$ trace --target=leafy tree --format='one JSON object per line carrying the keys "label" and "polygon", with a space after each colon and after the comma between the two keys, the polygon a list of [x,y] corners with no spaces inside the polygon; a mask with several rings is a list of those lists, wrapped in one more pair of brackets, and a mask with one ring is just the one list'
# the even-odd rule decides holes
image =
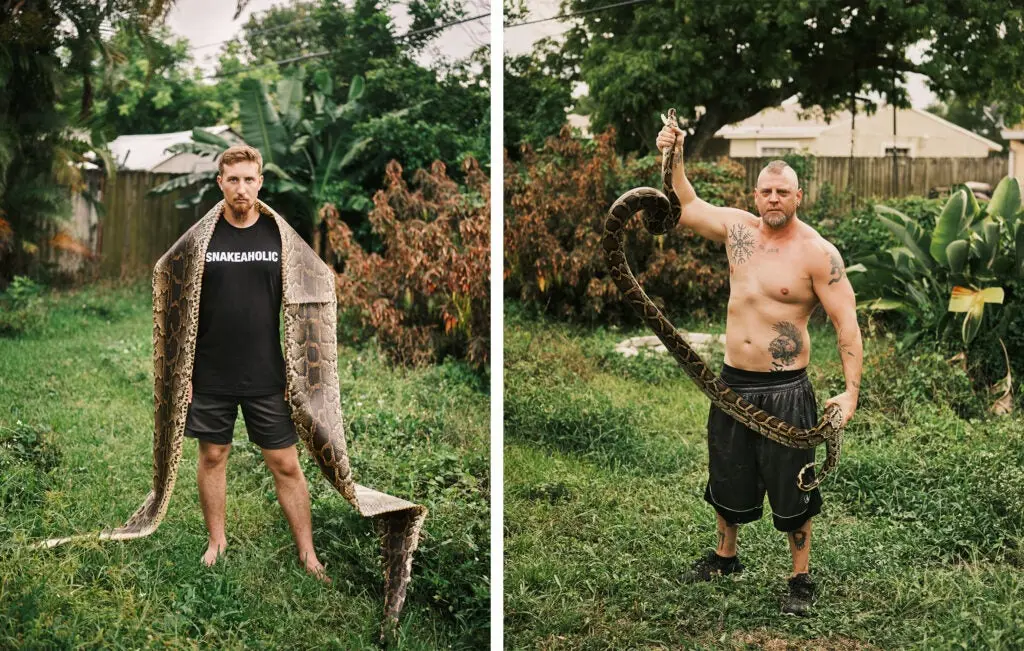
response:
{"label": "leafy tree", "polygon": [[[94,99],[95,51],[104,51],[99,27],[107,23],[145,34],[162,20],[171,3],[165,0],[105,0],[101,2],[81,0],[28,0],[6,3],[0,14],[0,232],[11,234],[3,238],[10,241],[0,261],[0,279],[30,269],[39,241],[53,224],[68,215],[67,188],[78,189],[83,181],[76,165],[86,151],[95,148],[83,135],[72,133],[72,127],[81,126],[59,110],[58,103],[78,103],[78,120],[90,117]],[[71,99],[65,84],[71,70],[84,80]]]}
{"label": "leafy tree", "polygon": [[[88,122],[108,140],[126,134],[160,133],[187,130],[199,125],[216,125],[231,113],[231,98],[216,86],[202,82],[202,72],[194,66],[187,39],[174,39],[167,28],[161,27],[150,36],[143,37],[131,30],[121,30],[103,44],[106,49],[118,52],[117,58],[98,82],[90,117]],[[75,99],[86,80],[73,70],[67,95]],[[61,108],[72,120],[76,106],[74,102]]]}
{"label": "leafy tree", "polygon": [[518,145],[528,144],[534,147],[540,147],[546,138],[557,134],[566,121],[566,109],[572,104],[571,83],[555,61],[557,54],[549,43],[538,43],[531,54],[515,56],[506,56],[504,63],[504,143],[511,157],[518,158]]}
{"label": "leafy tree", "polygon": [[[420,64],[415,57],[442,32],[430,30],[407,38],[398,33],[388,11],[395,3],[388,0],[357,0],[349,6],[339,0],[324,0],[277,8],[247,23],[243,59],[254,62],[275,61],[325,51],[329,54],[285,65],[285,69],[301,65],[307,67],[306,90],[310,93],[317,70],[326,69],[337,83],[332,94],[334,101],[344,103],[348,92],[347,80],[362,76],[367,83],[360,102],[366,109],[363,118],[354,127],[360,137],[373,138],[374,143],[361,165],[358,182],[370,193],[380,187],[388,160],[397,159],[408,170],[428,167],[433,160],[443,160],[451,170],[459,170],[459,163],[470,155],[485,164],[489,157],[489,99],[479,55],[473,60],[453,63],[435,62],[430,68]],[[425,2],[417,0],[406,5],[414,21],[408,32],[430,29],[463,15],[462,3],[449,0]],[[301,36],[293,31],[296,26],[307,29]],[[400,120],[394,117],[395,111],[406,111]]]}
{"label": "leafy tree", "polygon": [[[660,126],[658,115],[673,105],[690,123],[693,135],[685,141],[688,155],[699,154],[718,129],[799,94],[802,105],[821,105],[827,112],[848,106],[854,94],[877,90],[891,104],[906,105],[905,75],[914,71],[928,76],[930,87],[942,97],[954,92],[971,101],[991,95],[1009,105],[1020,106],[1024,88],[1006,81],[1019,77],[1019,62],[1024,56],[1024,22],[1016,0],[965,0],[955,3],[937,0],[900,3],[872,0],[838,3],[827,0],[752,2],[732,0],[711,3],[694,0],[647,2],[599,10],[580,15],[562,47],[565,63],[580,81],[586,82],[595,101],[594,130],[614,124],[627,150],[649,149]],[[595,10],[607,3],[603,0],[566,0],[563,8],[573,11]],[[925,42],[922,60],[916,64],[908,54],[909,46]]]}

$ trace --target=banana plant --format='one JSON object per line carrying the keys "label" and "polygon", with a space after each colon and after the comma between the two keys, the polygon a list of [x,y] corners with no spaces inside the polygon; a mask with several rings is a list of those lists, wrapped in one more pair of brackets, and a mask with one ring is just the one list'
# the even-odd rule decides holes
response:
{"label": "banana plant", "polygon": [[953,313],[965,313],[960,331],[964,344],[968,346],[980,330],[985,303],[1003,303],[1005,284],[1024,280],[1024,227],[1021,223],[1021,188],[1016,178],[1006,177],[998,185],[990,201],[983,208],[967,186],[956,186],[930,233],[915,221],[896,210],[883,206],[876,206],[877,217],[894,235],[901,246],[856,260],[848,269],[861,309],[871,311],[896,310],[908,315],[918,328],[910,331],[905,344],[911,344],[930,329],[940,338],[948,327]]}
{"label": "banana plant", "polygon": [[[315,248],[320,253],[320,214],[330,185],[340,183],[355,187],[356,163],[366,151],[373,139],[357,137],[354,127],[364,112],[359,102],[365,87],[363,77],[352,78],[346,102],[340,106],[332,100],[333,82],[327,70],[319,70],[314,77],[311,102],[306,103],[304,71],[300,68],[296,73],[277,82],[273,95],[263,80],[245,79],[241,86],[241,135],[246,142],[259,150],[263,158],[264,183],[263,192],[274,202],[288,207],[284,214],[303,223],[311,233]],[[178,202],[180,208],[200,203],[207,193],[215,189],[217,171],[180,175],[150,191],[157,195],[196,185],[197,193]],[[193,129],[193,141],[172,146],[171,152],[187,152],[215,159],[231,144],[224,139],[200,129]],[[368,208],[368,199],[357,194],[338,208],[361,211]],[[406,111],[395,112],[398,117]]]}

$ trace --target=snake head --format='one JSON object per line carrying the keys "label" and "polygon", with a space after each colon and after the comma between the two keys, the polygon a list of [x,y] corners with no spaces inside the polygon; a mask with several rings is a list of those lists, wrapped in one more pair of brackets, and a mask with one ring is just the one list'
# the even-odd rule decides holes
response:
{"label": "snake head", "polygon": [[676,112],[674,108],[669,108],[667,114],[661,114],[661,119],[664,125],[668,126],[669,125],[676,127],[678,127]]}

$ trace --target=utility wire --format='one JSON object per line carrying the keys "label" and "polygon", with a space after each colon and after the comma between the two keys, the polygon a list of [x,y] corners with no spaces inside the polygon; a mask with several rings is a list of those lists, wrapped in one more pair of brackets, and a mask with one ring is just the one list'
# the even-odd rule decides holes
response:
{"label": "utility wire", "polygon": [[[246,36],[255,36],[278,31],[311,22],[316,22],[312,16],[307,18],[285,24],[254,31]],[[215,46],[239,40],[243,35],[239,35],[222,41],[215,42],[193,47],[193,51]]]}
{"label": "utility wire", "polygon": [[[221,73],[205,76],[203,79],[223,78],[251,70],[274,65],[280,65],[329,55],[330,51],[324,51],[298,56],[248,67],[227,73]],[[411,37],[445,29],[454,26],[486,18],[490,16],[490,11],[479,15],[454,21],[446,24],[434,26],[412,31],[403,34],[396,37],[395,40],[403,40]]]}
{"label": "utility wire", "polygon": [[[266,33],[270,33],[290,28],[296,25],[300,25],[317,21],[315,17],[309,15],[309,17],[284,24],[257,30],[255,30],[246,36],[250,35],[254,36]],[[220,41],[197,46],[190,48],[194,51],[227,43],[241,39],[244,34],[239,34],[231,38]],[[398,7],[404,7],[408,10],[408,3],[399,3],[392,5]],[[269,13],[272,9],[262,10],[262,13]],[[261,12],[255,12],[251,15],[254,15]]]}
{"label": "utility wire", "polygon": [[650,2],[652,0],[625,0],[625,1],[564,14],[542,19],[538,19],[505,25],[505,29],[508,29],[550,21],[563,19],[613,8]]}

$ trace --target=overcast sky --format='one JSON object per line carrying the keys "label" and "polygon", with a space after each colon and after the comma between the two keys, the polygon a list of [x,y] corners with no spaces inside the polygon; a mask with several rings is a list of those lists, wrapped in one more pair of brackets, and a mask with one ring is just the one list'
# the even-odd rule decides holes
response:
{"label": "overcast sky", "polygon": [[[232,20],[236,6],[235,0],[178,0],[168,15],[167,24],[171,31],[188,39],[192,46],[192,56],[208,75],[214,73],[221,45],[212,45],[232,38],[240,34],[243,26],[252,14],[261,14],[275,6],[286,6],[293,3],[281,0],[251,0],[237,20]],[[424,63],[437,56],[451,59],[467,57],[478,46],[489,42],[489,23],[487,18],[449,28],[433,41],[426,55]],[[466,0],[466,16],[470,17],[485,13],[489,10],[489,2],[485,0]],[[412,21],[399,5],[393,15],[399,33],[406,31]]]}

